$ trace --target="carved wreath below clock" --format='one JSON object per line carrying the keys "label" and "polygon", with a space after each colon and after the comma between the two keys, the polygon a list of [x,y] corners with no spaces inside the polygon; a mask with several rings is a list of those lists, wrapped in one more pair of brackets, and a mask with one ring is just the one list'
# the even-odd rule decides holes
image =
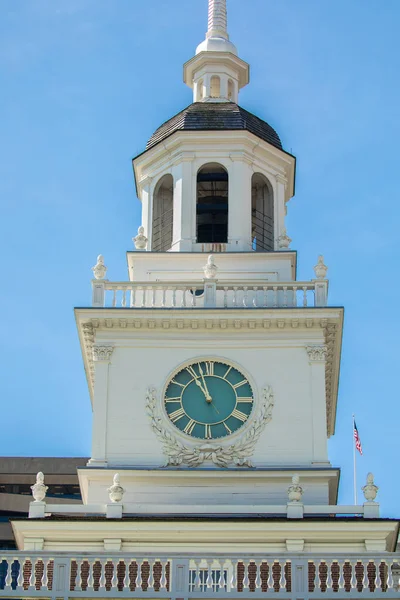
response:
{"label": "carved wreath below clock", "polygon": [[252,411],[254,399],[252,387],[246,377],[234,366],[222,362],[209,360],[202,360],[191,363],[180,370],[169,380],[166,388],[164,402],[167,415],[174,426],[184,433],[194,438],[209,440],[226,437],[241,428],[247,421]]}

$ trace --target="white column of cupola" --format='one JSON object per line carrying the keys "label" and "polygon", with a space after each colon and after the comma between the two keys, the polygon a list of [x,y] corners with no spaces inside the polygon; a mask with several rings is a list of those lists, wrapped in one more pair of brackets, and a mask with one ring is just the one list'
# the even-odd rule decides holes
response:
{"label": "white column of cupola", "polygon": [[209,0],[208,21],[208,30],[204,41],[196,48],[196,56],[184,65],[184,82],[193,89],[194,102],[238,102],[239,90],[249,82],[249,65],[239,58],[236,47],[229,39],[227,28],[227,15],[226,0]]}

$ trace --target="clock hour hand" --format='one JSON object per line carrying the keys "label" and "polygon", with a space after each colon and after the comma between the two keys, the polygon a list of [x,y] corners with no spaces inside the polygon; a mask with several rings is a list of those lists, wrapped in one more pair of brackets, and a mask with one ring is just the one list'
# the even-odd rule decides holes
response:
{"label": "clock hour hand", "polygon": [[200,381],[196,377],[195,381],[196,385],[200,388],[203,393],[205,397],[207,402],[211,402],[212,400],[208,393],[206,391],[203,387]]}

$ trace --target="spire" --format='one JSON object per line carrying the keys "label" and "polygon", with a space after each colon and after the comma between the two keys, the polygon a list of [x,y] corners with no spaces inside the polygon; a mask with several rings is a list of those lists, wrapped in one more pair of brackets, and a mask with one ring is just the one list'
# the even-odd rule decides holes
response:
{"label": "spire", "polygon": [[214,37],[221,37],[225,39],[229,39],[229,36],[227,32],[227,13],[226,0],[209,0],[208,17],[208,31],[206,35],[207,38]]}

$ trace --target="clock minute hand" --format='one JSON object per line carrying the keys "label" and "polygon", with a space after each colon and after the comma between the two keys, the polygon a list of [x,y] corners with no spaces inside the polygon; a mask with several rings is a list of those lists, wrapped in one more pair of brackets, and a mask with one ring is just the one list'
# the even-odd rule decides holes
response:
{"label": "clock minute hand", "polygon": [[212,402],[212,398],[209,392],[204,376],[203,370],[199,362],[198,366],[199,370],[203,383],[204,387],[206,391],[207,395],[206,400],[207,398],[207,402]]}
{"label": "clock minute hand", "polygon": [[207,401],[208,396],[209,397],[207,393],[203,387],[200,381],[196,377],[195,381],[196,385],[200,388],[204,395]]}

